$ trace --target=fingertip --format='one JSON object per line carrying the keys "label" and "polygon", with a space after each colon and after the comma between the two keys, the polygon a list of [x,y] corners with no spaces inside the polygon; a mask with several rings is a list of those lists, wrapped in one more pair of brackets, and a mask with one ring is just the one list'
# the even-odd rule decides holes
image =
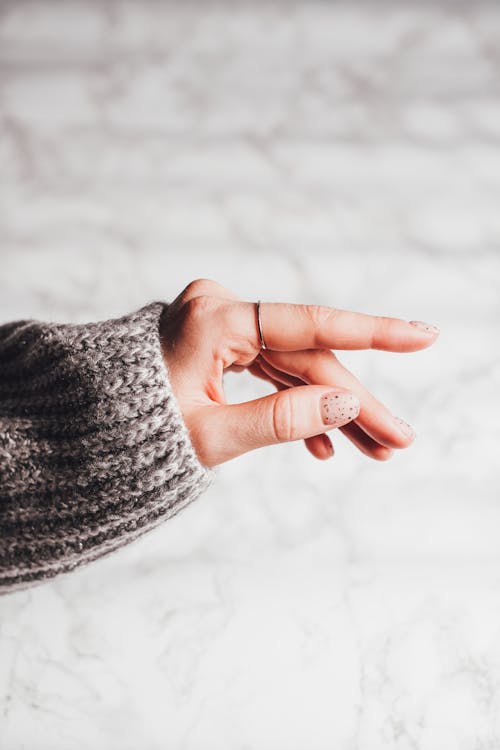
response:
{"label": "fingertip", "polygon": [[335,452],[334,447],[329,437],[325,434],[323,436],[323,442],[325,450],[324,453],[324,458],[325,460],[333,457]]}
{"label": "fingertip", "polygon": [[359,399],[353,392],[348,389],[342,388],[334,388],[320,395],[320,406],[323,424],[338,428],[354,420],[358,417],[361,406]]}
{"label": "fingertip", "polygon": [[405,329],[398,341],[390,346],[385,347],[385,350],[402,353],[409,353],[421,351],[431,346],[437,341],[440,332],[426,331],[420,328],[406,324]]}
{"label": "fingertip", "polygon": [[334,455],[334,448],[329,438],[325,432],[305,439],[304,440],[305,444],[310,453],[319,460],[324,461],[330,458]]}
{"label": "fingertip", "polygon": [[375,460],[379,462],[384,462],[389,460],[393,456],[394,450],[385,446],[380,445],[371,449],[368,455]]}
{"label": "fingertip", "polygon": [[411,320],[407,322],[412,326],[418,330],[423,332],[429,335],[436,336],[440,334],[440,329],[436,325],[416,320]]}
{"label": "fingertip", "polygon": [[[421,321],[408,321],[408,326],[412,333],[413,344],[412,348],[414,351],[427,348],[435,343],[440,334],[440,329],[435,325]],[[417,340],[419,344],[415,345]],[[415,336],[418,338],[415,340]]]}
{"label": "fingertip", "polygon": [[397,416],[393,416],[393,420],[398,429],[398,433],[402,436],[403,441],[402,445],[398,445],[395,447],[405,448],[414,442],[416,437],[416,433],[414,429],[411,425],[401,418]]}

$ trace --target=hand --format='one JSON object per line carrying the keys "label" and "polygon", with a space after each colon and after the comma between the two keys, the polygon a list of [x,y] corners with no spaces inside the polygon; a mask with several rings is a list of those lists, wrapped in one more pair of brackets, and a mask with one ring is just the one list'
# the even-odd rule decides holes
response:
{"label": "hand", "polygon": [[[160,333],[163,353],[171,383],[200,462],[210,468],[248,451],[271,444],[303,439],[311,453],[321,460],[333,456],[333,446],[326,432],[338,428],[363,453],[377,460],[388,460],[395,449],[409,447],[415,436],[413,430],[372,395],[338,360],[332,349],[375,349],[398,352],[411,352],[426,348],[435,341],[439,332],[436,327],[424,323],[352,312],[325,306],[261,302],[261,320],[266,349],[262,351],[259,337],[255,302],[242,301],[228,289],[209,279],[197,279],[189,284],[166,310],[162,317]],[[240,404],[227,404],[223,389],[223,372],[245,370],[274,384],[278,392]]]}

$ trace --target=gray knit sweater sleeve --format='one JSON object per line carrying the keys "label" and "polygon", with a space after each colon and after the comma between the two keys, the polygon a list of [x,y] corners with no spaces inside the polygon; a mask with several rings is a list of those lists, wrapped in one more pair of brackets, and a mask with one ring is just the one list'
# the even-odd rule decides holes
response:
{"label": "gray knit sweater sleeve", "polygon": [[159,330],[161,314],[169,305],[155,301],[130,314],[110,320],[85,324],[46,323],[30,319],[0,325],[0,592],[24,588],[91,561],[135,539],[174,514],[200,494],[215,478],[215,469],[200,464],[171,385],[161,349]]}

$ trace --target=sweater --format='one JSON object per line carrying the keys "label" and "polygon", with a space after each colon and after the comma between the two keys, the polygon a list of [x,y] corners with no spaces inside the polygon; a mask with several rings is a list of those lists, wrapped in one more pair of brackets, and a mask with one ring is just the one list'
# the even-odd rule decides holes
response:
{"label": "sweater", "polygon": [[169,304],[154,301],[136,311],[115,319],[85,324],[50,323],[33,320],[10,322],[0,326],[0,593],[29,587],[107,554],[128,543],[177,513],[212,483],[216,469],[204,466],[197,457],[176,396],[172,389],[160,339],[160,319]]}

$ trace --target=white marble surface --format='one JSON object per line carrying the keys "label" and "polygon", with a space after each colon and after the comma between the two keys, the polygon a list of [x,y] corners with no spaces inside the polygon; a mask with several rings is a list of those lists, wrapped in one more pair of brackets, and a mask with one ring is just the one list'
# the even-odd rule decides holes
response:
{"label": "white marble surface", "polygon": [[[190,279],[208,275],[246,298],[313,302],[434,322],[443,330],[433,349],[409,355],[353,351],[342,358],[391,409],[417,427],[417,442],[385,464],[363,457],[339,434],[333,461],[318,462],[300,442],[256,451],[220,467],[218,481],[204,496],[162,527],[107,558],[51,583],[0,599],[0,746],[2,750],[220,750],[498,750],[500,746],[500,477],[499,473],[500,175],[500,7],[498,3],[158,2],[0,2],[0,320],[26,316],[81,321],[120,314],[155,298],[172,299]],[[272,391],[261,382],[235,373],[226,379],[228,397],[236,401]]]}

